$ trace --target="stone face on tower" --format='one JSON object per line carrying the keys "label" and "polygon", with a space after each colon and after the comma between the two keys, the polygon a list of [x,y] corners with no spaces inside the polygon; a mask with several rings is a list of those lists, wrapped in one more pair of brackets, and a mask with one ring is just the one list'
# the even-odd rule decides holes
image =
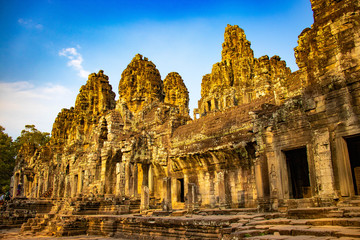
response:
{"label": "stone face on tower", "polygon": [[251,42],[246,39],[246,36],[244,30],[240,28],[239,27],[238,25],[230,26],[232,25],[228,25],[225,29],[224,38],[224,42],[222,45],[222,61],[229,59],[229,60],[234,59],[247,59],[247,58],[251,61],[254,57],[253,51],[250,46],[251,46]]}
{"label": "stone face on tower", "polygon": [[107,111],[115,108],[115,94],[112,90],[112,88],[108,80],[108,76],[104,74],[103,70],[100,70],[97,74],[95,73],[90,74],[86,84],[81,87],[75,103],[75,111],[82,111],[87,114],[92,114],[97,115],[103,113]]}
{"label": "stone face on tower", "polygon": [[83,136],[88,136],[89,133],[99,121],[100,117],[109,111],[115,108],[116,103],[115,100],[115,93],[113,92],[108,80],[108,76],[103,73],[101,69],[97,74],[95,73],[90,74],[86,84],[81,87],[76,99],[74,108],[64,109],[59,113],[53,125],[51,141],[59,147],[64,145],[66,141],[71,141],[77,139],[85,140]]}
{"label": "stone face on tower", "polygon": [[147,105],[155,101],[163,101],[164,98],[163,85],[160,74],[158,70],[154,64],[146,58],[139,54],[137,54],[132,60],[125,70],[122,73],[119,85],[119,101],[126,103],[128,108],[131,112],[136,113],[143,109]]}
{"label": "stone face on tower", "polygon": [[222,61],[213,65],[212,72],[204,76],[201,85],[201,98],[198,111],[202,117],[209,112],[222,111],[228,108],[250,102],[260,97],[267,96],[275,96],[279,104],[288,94],[289,83],[284,80],[290,77],[291,71],[286,65],[285,61],[281,61],[280,56],[273,56],[270,60],[267,55],[256,59],[250,46],[252,44],[247,40],[244,31],[236,25],[232,26],[228,25],[225,30],[222,54]]}
{"label": "stone face on tower", "polygon": [[312,8],[314,12],[314,23],[311,28],[305,29],[298,38],[298,45],[295,49],[295,57],[300,70],[305,76],[305,81],[307,85],[315,84],[323,86],[328,86],[337,88],[347,82],[356,81],[360,77],[359,73],[360,65],[360,15],[359,17],[360,2],[352,0],[311,0]]}
{"label": "stone face on tower", "polygon": [[184,83],[183,80],[180,75],[176,72],[172,72],[168,74],[164,80],[164,87],[165,97],[164,102],[167,103],[175,105],[179,107],[180,114],[184,116],[188,116],[189,114],[189,94],[187,88]]}

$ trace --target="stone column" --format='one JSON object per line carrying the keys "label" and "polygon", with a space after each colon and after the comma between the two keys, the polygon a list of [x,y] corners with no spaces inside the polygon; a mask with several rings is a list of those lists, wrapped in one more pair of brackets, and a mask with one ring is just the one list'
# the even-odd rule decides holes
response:
{"label": "stone column", "polygon": [[24,197],[28,197],[28,193],[30,192],[30,188],[29,184],[30,186],[27,175],[24,175],[24,180],[23,191],[23,195]]}
{"label": "stone column", "polygon": [[152,196],[154,192],[154,172],[153,167],[154,166],[150,165],[149,170],[149,191]]}
{"label": "stone column", "polygon": [[138,167],[136,163],[135,162],[133,169],[133,178],[132,193],[133,196],[136,197],[138,196]]}
{"label": "stone column", "polygon": [[81,195],[83,191],[84,181],[84,175],[85,171],[83,170],[81,171],[80,169],[79,174],[80,174],[79,181],[79,187],[78,194],[76,195]]}
{"label": "stone column", "polygon": [[217,175],[218,179],[218,185],[219,203],[219,207],[226,207],[226,190],[225,175],[225,171],[221,171],[220,173],[219,171]]}
{"label": "stone column", "polygon": [[107,162],[110,161],[108,152],[106,150],[108,149],[104,148],[103,148],[101,152],[101,171],[100,180],[101,184],[100,186],[99,193],[103,195],[103,194],[107,193],[105,191],[105,185],[107,178],[107,174],[110,174],[107,171]]}
{"label": "stone column", "polygon": [[270,193],[269,178],[267,162],[265,157],[258,157],[255,162],[254,164],[255,168],[255,179],[257,194],[257,201],[261,211],[268,211],[270,208]]}
{"label": "stone column", "polygon": [[17,190],[20,180],[20,175],[21,174],[17,173],[16,172],[14,180],[13,191],[12,196],[15,197],[17,196]]}
{"label": "stone column", "polygon": [[74,175],[73,178],[72,191],[71,195],[72,197],[76,197],[78,190],[78,175]]}
{"label": "stone column", "polygon": [[198,208],[197,197],[197,188],[196,184],[192,183],[188,183],[188,190],[186,203],[188,211],[191,211],[197,208]]}
{"label": "stone column", "polygon": [[116,178],[115,193],[116,196],[120,196],[121,194],[120,190],[121,186],[120,184],[121,178],[121,163],[116,163]]}
{"label": "stone column", "polygon": [[170,177],[167,177],[163,178],[163,198],[162,207],[164,211],[168,211],[172,209],[171,192],[171,179]]}
{"label": "stone column", "polygon": [[142,172],[143,172],[141,197],[141,209],[148,209],[149,207],[149,189],[148,185],[149,183],[148,179],[149,169],[149,164],[142,164]]}
{"label": "stone column", "polygon": [[149,164],[142,164],[143,176],[142,186],[149,186]]}
{"label": "stone column", "polygon": [[130,196],[131,195],[130,191],[131,181],[131,165],[128,161],[125,165],[125,194],[126,196]]}
{"label": "stone column", "polygon": [[125,168],[126,166],[124,162],[121,162],[120,165],[120,175],[119,173],[120,177],[120,194],[121,196],[125,196],[125,178],[126,180],[125,173]]}
{"label": "stone column", "polygon": [[144,186],[142,186],[141,199],[141,210],[144,210],[149,209],[149,188],[150,187],[142,185]]}
{"label": "stone column", "polygon": [[67,198],[71,196],[70,194],[71,192],[71,187],[70,187],[71,185],[69,181],[69,175],[66,175],[65,178],[65,188],[64,197]]}

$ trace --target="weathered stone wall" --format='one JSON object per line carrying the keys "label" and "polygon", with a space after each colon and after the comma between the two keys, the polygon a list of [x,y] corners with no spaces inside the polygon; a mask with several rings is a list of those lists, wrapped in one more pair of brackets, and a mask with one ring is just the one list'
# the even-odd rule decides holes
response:
{"label": "weathered stone wall", "polygon": [[[194,111],[202,116],[198,119],[190,120],[188,114],[188,91],[180,75],[172,72],[162,82],[160,74],[153,63],[139,54],[135,56],[122,74],[119,86],[119,99],[116,103],[108,78],[102,71],[90,75],[86,85],[82,86],[73,108],[62,110],[55,120],[49,145],[40,149],[24,146],[15,171],[13,184],[22,183],[25,189],[23,196],[30,198],[40,197],[90,199],[99,199],[112,202],[106,212],[129,213],[131,208],[162,208],[166,210],[173,208],[219,208],[257,207],[264,210],[295,206],[332,206],[337,199],[358,194],[355,190],[353,170],[358,165],[349,159],[349,139],[360,134],[359,27],[359,2],[347,0],[337,1],[313,1],[314,25],[300,34],[295,53],[300,70],[293,73],[278,56],[255,58],[243,30],[236,26],[227,26],[225,31],[221,62],[214,64],[212,72],[203,77],[199,108]],[[75,206],[69,207],[67,211],[77,211]]]}
{"label": "weathered stone wall", "polygon": [[304,88],[300,96],[286,101],[283,105],[267,114],[257,113],[254,121],[257,131],[257,137],[263,144],[262,148],[268,160],[268,168],[270,183],[271,199],[276,199],[274,206],[276,207],[277,200],[291,198],[289,182],[292,182],[288,172],[289,167],[284,153],[289,150],[306,147],[311,191],[311,195],[314,200],[313,205],[326,204],[342,196],[354,196],[354,192],[352,168],[347,150],[346,139],[360,133],[359,110],[359,42],[359,1],[312,1],[315,21],[311,29],[306,29],[299,37],[299,46],[295,48],[295,53]]}

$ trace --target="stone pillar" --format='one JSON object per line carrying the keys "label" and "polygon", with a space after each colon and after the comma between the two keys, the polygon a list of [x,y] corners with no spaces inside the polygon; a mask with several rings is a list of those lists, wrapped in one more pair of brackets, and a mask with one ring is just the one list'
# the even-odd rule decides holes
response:
{"label": "stone pillar", "polygon": [[105,186],[107,178],[107,174],[110,174],[107,171],[107,162],[110,161],[108,154],[108,151],[107,153],[106,148],[103,148],[101,152],[101,171],[100,180],[101,184],[100,186],[99,193],[103,195],[106,193],[105,190]]}
{"label": "stone pillar", "polygon": [[[334,197],[336,197],[335,188],[334,172],[332,162],[332,158],[330,146],[330,135],[328,129],[318,129],[313,132],[313,147],[312,151],[310,150],[312,146],[307,146],[307,156],[309,169],[310,185],[313,189],[317,189],[319,197],[324,201],[322,202],[327,201],[331,202]],[[313,190],[312,195],[317,194]],[[313,152],[310,156],[309,151]],[[313,155],[313,160],[312,156]]]}
{"label": "stone pillar", "polygon": [[125,167],[126,167],[125,163],[121,162],[123,163],[120,163],[120,188],[119,186],[120,190],[120,194],[121,196],[125,196],[125,178],[126,180],[125,173]]}
{"label": "stone pillar", "polygon": [[149,170],[149,164],[142,164],[142,171],[143,175],[142,180],[141,199],[141,208],[142,210],[150,208],[149,207],[149,188],[148,186],[149,182],[148,178]]}
{"label": "stone pillar", "polygon": [[149,164],[142,164],[143,176],[142,182],[142,186],[149,186]]}
{"label": "stone pillar", "polygon": [[131,163],[127,162],[125,165],[125,194],[126,196],[130,196],[131,195],[130,191],[131,181]]}
{"label": "stone pillar", "polygon": [[64,197],[69,198],[67,197],[71,197],[71,189],[70,176],[68,175],[66,175],[65,180],[65,190]]}
{"label": "stone pillar", "polygon": [[134,195],[132,196],[136,197],[138,196],[138,168],[137,164],[134,164],[133,171],[133,179],[132,194],[130,195]]}
{"label": "stone pillar", "polygon": [[141,210],[144,210],[149,209],[149,188],[150,187],[142,185],[144,186],[142,186],[141,199]]}
{"label": "stone pillar", "polygon": [[270,201],[269,203],[270,192],[268,168],[267,161],[265,157],[263,156],[264,157],[259,156],[256,160],[254,164],[255,166],[255,181],[257,190],[258,206],[259,204],[261,210],[264,211],[268,211],[270,206],[269,207]]}
{"label": "stone pillar", "polygon": [[72,187],[71,197],[76,197],[78,190],[78,175],[74,175],[73,177],[73,181],[71,182],[73,182]]}
{"label": "stone pillar", "polygon": [[163,178],[163,198],[162,207],[164,211],[168,211],[172,209],[171,192],[171,179],[170,177],[167,177]]}
{"label": "stone pillar", "polygon": [[191,211],[198,208],[199,207],[198,205],[197,198],[198,200],[197,192],[197,188],[196,184],[192,183],[188,183],[188,189],[186,203],[188,211],[192,212]]}
{"label": "stone pillar", "polygon": [[58,197],[58,191],[55,190],[59,189],[60,182],[59,178],[60,176],[55,174],[53,180],[52,189],[51,198],[55,198]]}
{"label": "stone pillar", "polygon": [[154,166],[150,165],[149,170],[149,191],[151,195],[154,193],[154,178],[153,167]]}
{"label": "stone pillar", "polygon": [[15,197],[17,196],[17,192],[18,186],[20,182],[20,175],[21,174],[17,173],[16,172],[14,180],[13,191],[12,196]]}
{"label": "stone pillar", "polygon": [[79,179],[79,187],[78,194],[76,195],[81,195],[83,191],[84,183],[84,177],[85,171],[83,170],[81,171],[79,171],[80,176]]}
{"label": "stone pillar", "polygon": [[121,194],[120,190],[121,186],[120,184],[121,180],[121,163],[116,163],[116,178],[115,193],[116,196],[120,196]]}
{"label": "stone pillar", "polygon": [[218,178],[218,185],[219,203],[219,207],[225,207],[227,206],[226,201],[226,190],[225,175],[225,171],[221,171],[223,172],[218,172],[217,176]]}
{"label": "stone pillar", "polygon": [[255,166],[255,179],[257,190],[257,194],[258,198],[263,198],[264,196],[263,186],[263,182],[261,174],[261,167],[259,163],[256,163]]}
{"label": "stone pillar", "polygon": [[23,191],[23,195],[24,197],[28,197],[28,193],[30,192],[30,181],[29,183],[27,175],[24,175],[24,180]]}

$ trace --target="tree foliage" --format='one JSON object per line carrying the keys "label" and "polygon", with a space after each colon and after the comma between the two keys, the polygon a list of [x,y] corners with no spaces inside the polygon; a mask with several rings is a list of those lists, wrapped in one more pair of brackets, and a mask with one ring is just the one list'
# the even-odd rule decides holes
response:
{"label": "tree foliage", "polygon": [[34,144],[36,148],[40,148],[38,147],[43,146],[50,140],[50,134],[46,132],[42,132],[36,129],[34,125],[25,125],[25,129],[23,130],[22,130],[21,134],[15,141],[16,150],[18,151],[21,147],[22,145],[32,143],[30,144]]}
{"label": "tree foliage", "polygon": [[4,133],[5,128],[0,125],[0,195],[8,191],[10,187],[11,176],[13,175],[14,169],[16,163],[15,158],[19,155],[19,151],[23,145],[32,145],[38,148],[45,145],[50,139],[50,134],[46,132],[42,132],[36,129],[34,125],[26,125],[24,130],[22,130],[21,134],[14,142],[8,134]]}
{"label": "tree foliage", "polygon": [[15,164],[16,149],[11,137],[3,131],[6,129],[1,126],[0,127],[0,194],[2,194],[8,191],[10,186],[10,182],[13,171]]}

